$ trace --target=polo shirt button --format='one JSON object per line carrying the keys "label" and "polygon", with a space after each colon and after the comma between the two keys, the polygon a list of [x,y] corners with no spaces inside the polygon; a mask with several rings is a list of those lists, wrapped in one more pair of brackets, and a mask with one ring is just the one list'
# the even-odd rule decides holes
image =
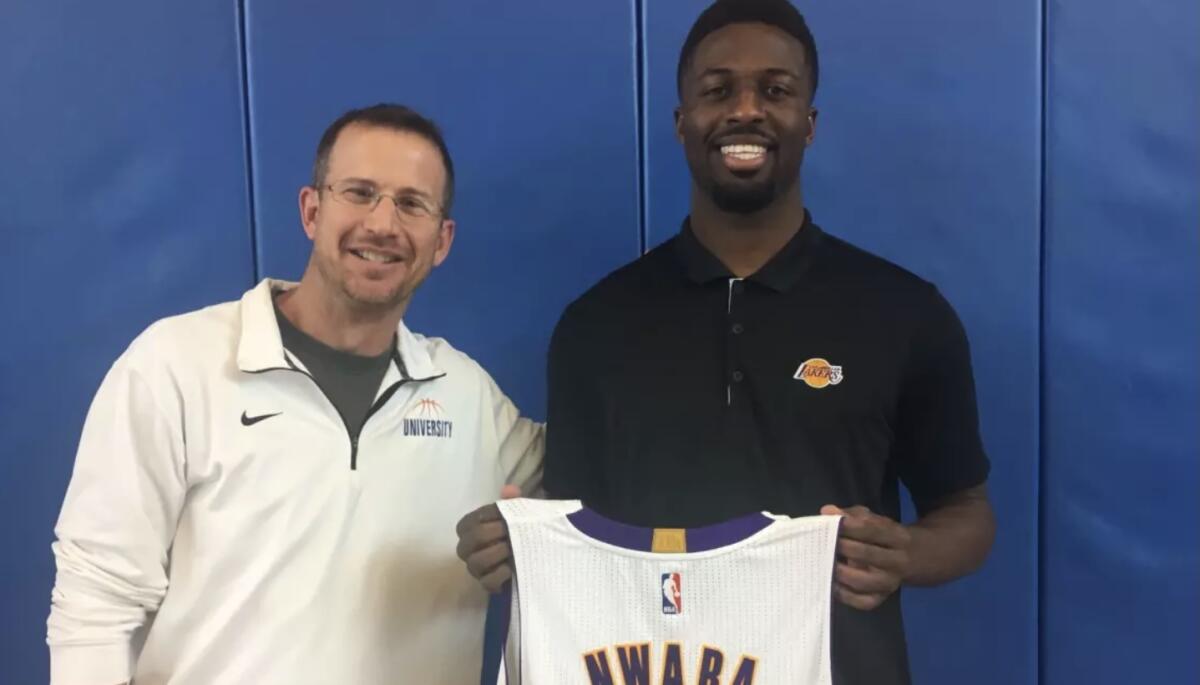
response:
{"label": "polo shirt button", "polygon": [[734,323],[731,328],[732,333],[736,335],[740,335],[744,330],[743,324],[738,323]]}
{"label": "polo shirt button", "polygon": [[732,380],[736,383],[740,383],[744,379],[744,375],[742,371],[737,370],[732,373]]}

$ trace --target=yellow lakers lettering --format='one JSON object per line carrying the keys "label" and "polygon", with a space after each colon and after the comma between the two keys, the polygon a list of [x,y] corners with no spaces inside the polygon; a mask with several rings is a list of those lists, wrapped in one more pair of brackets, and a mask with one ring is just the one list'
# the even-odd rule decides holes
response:
{"label": "yellow lakers lettering", "polygon": [[682,647],[679,643],[666,643],[661,646],[661,654],[655,654],[650,642],[618,645],[596,650],[583,654],[583,664],[591,685],[753,685],[758,659],[752,656],[742,655],[735,661],[727,660],[723,651],[715,647],[703,646],[697,664],[684,664]]}

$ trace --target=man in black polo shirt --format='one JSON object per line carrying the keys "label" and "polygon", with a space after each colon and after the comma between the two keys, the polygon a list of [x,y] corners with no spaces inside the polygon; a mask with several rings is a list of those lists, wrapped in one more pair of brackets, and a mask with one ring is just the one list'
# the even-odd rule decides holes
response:
{"label": "man in black polo shirt", "polygon": [[[811,106],[818,79],[817,50],[803,18],[786,0],[719,0],[700,16],[685,42],[679,62],[676,128],[692,175],[691,212],[676,237],[607,277],[567,308],[551,340],[545,488],[552,498],[579,498],[603,515],[641,526],[695,527],[762,510],[796,516],[838,512],[846,514],[838,549],[832,643],[835,681],[842,685],[878,685],[910,682],[898,591],[899,586],[940,584],[972,572],[982,563],[993,540],[994,524],[985,489],[990,464],[981,445],[967,340],[957,316],[934,286],[819,229],[804,208],[799,175],[804,152],[814,139],[817,111]],[[487,586],[495,588],[509,576],[503,529],[492,510],[481,510],[460,525],[460,554]],[[920,516],[917,522],[901,526],[898,483],[908,487]]]}

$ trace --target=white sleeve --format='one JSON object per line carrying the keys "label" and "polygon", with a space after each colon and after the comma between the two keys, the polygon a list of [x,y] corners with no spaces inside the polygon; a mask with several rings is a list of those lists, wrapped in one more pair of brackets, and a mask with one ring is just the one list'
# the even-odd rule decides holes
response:
{"label": "white sleeve", "polygon": [[494,424],[499,447],[499,466],[505,483],[519,486],[524,497],[542,497],[542,470],[545,447],[545,424],[533,421],[520,415],[519,411],[512,401],[503,393],[491,378],[484,372],[492,401]]}
{"label": "white sleeve", "polygon": [[148,612],[156,611],[168,587],[168,555],[186,492],[182,408],[178,394],[171,389],[154,393],[155,379],[134,368],[128,353],[110,369],[94,399],[86,419],[72,476],[55,531],[57,540],[52,546],[57,568],[47,627],[47,642],[51,650],[51,684],[97,683],[103,685],[130,680],[136,660],[133,644],[135,634],[143,627]]}

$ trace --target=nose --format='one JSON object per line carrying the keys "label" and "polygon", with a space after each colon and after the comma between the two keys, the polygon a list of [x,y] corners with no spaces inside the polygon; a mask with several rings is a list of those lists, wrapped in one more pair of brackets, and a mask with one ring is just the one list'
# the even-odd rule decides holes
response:
{"label": "nose", "polygon": [[382,194],[362,221],[364,229],[376,233],[388,233],[397,229],[396,207],[392,198]]}
{"label": "nose", "polygon": [[732,107],[727,116],[727,123],[732,124],[754,122],[762,122],[765,116],[762,105],[762,100],[756,87],[741,87],[732,100]]}

